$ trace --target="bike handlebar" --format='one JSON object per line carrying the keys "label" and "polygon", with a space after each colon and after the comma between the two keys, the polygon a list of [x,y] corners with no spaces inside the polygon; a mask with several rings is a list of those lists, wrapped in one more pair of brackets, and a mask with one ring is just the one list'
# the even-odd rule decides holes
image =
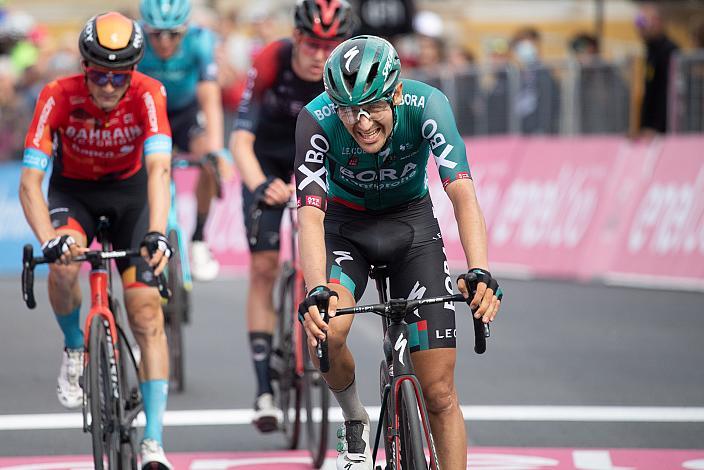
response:
{"label": "bike handlebar", "polygon": [[[416,310],[421,306],[447,302],[468,302],[462,294],[451,294],[437,297],[418,299],[392,299],[388,302],[361,306],[343,308],[336,310],[336,316],[363,313],[373,313],[388,318],[395,316],[404,316]],[[490,337],[490,330],[489,325],[484,323],[481,318],[477,319],[472,315],[473,321],[475,342],[474,351],[478,354],[483,354],[486,350],[486,338]],[[326,374],[329,370],[327,339],[319,341],[316,350],[316,355],[320,362],[320,371]],[[469,286],[471,299],[476,292],[478,282],[476,276],[470,272],[466,277]],[[317,305],[325,323],[329,322],[329,316],[327,312],[327,301],[322,305]]]}
{"label": "bike handlebar", "polygon": [[191,161],[193,160],[178,159],[172,160],[171,168],[189,168],[193,167],[202,168],[206,166],[210,166],[214,172],[216,188],[216,197],[221,200],[223,196],[222,187],[222,180],[217,160],[218,156],[214,153],[208,153],[200,160]]}
{"label": "bike handlebar", "polygon": [[[26,244],[23,249],[22,290],[24,301],[29,309],[34,309],[36,306],[36,301],[33,290],[34,284],[34,269],[37,265],[50,263],[52,262],[43,256],[37,257],[33,257],[33,246],[30,244]],[[136,249],[104,251],[99,250],[87,252],[72,259],[72,262],[89,262],[92,264],[107,260],[135,257],[141,256],[140,250]],[[166,282],[166,278],[163,272],[157,278],[157,287],[162,298],[168,299],[171,295]]]}

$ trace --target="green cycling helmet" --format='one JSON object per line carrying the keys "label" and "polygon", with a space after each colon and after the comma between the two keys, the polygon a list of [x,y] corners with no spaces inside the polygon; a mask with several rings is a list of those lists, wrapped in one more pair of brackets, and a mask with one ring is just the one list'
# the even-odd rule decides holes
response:
{"label": "green cycling helmet", "polygon": [[140,13],[142,18],[147,25],[154,29],[173,29],[185,24],[188,19],[191,8],[190,0],[141,0],[140,5]]}
{"label": "green cycling helmet", "polygon": [[386,40],[376,36],[363,35],[352,38],[342,43],[334,49],[325,64],[323,79],[326,91],[333,102],[339,106],[358,106],[382,99],[389,99],[399,81],[401,68],[399,56],[393,46]]}

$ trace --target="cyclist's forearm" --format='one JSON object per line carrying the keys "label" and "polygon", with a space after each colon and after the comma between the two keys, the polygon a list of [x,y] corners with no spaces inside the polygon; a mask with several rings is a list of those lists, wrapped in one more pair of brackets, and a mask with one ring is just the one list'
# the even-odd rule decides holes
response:
{"label": "cyclist's forearm", "polygon": [[199,84],[197,91],[198,100],[206,120],[206,133],[208,149],[209,152],[219,152],[224,146],[224,124],[221,99],[221,94],[219,86],[216,81],[204,81]]}
{"label": "cyclist's forearm", "polygon": [[299,247],[301,264],[307,288],[309,288],[327,284],[327,278],[325,273],[326,259],[326,251],[324,235],[324,213],[315,207],[307,207],[303,207],[298,210],[299,224]]}
{"label": "cyclist's forearm", "polygon": [[20,184],[19,195],[20,201],[27,221],[38,240],[43,244],[46,241],[56,237],[56,232],[51,223],[47,204],[41,189],[41,184],[42,176],[31,173],[38,171],[24,168],[23,171]]}
{"label": "cyclist's forearm", "polygon": [[168,214],[170,207],[170,155],[164,154],[158,154],[154,155],[150,155],[147,160],[148,182],[149,222],[149,232],[153,231],[165,233]]}
{"label": "cyclist's forearm", "polygon": [[251,132],[244,130],[237,130],[233,132],[231,140],[231,152],[243,183],[250,191],[253,191],[266,180],[266,176],[262,170],[260,165],[254,152],[254,146],[255,136]]}
{"label": "cyclist's forearm", "polygon": [[447,187],[447,193],[452,203],[462,246],[465,254],[468,267],[489,270],[488,261],[487,236],[485,220],[477,199],[472,180],[456,180]]}

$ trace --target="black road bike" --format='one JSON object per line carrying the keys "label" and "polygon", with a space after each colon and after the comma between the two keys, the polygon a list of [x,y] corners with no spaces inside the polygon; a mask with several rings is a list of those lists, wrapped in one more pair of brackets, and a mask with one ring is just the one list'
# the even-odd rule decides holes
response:
{"label": "black road bike", "polygon": [[[386,470],[440,470],[421,386],[415,374],[409,349],[407,345],[409,336],[408,327],[404,319],[410,313],[425,305],[449,302],[466,302],[461,293],[415,300],[399,299],[388,299],[388,269],[384,264],[370,268],[370,277],[375,280],[379,296],[379,304],[338,309],[335,315],[374,313],[382,317],[384,332],[383,348],[384,357],[380,365],[380,381],[381,407],[373,450],[374,464],[383,432],[383,444],[385,448]],[[486,349],[486,338],[490,336],[489,326],[478,319],[474,319],[475,352],[482,354]],[[316,353],[320,361],[320,371],[325,372],[329,371],[330,362],[326,341],[319,341]],[[477,278],[471,272],[466,278],[472,293],[476,292]],[[318,305],[326,323],[329,319],[325,305]],[[381,470],[382,466],[375,466],[376,470]],[[427,447],[429,456],[424,453]]]}

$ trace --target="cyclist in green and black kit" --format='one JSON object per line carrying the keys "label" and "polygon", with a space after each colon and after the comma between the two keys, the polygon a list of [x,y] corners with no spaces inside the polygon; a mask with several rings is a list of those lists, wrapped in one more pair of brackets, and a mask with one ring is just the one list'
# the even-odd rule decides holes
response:
{"label": "cyclist in green and black kit", "polygon": [[[296,177],[302,266],[308,290],[308,305],[322,291],[333,291],[328,310],[332,318],[336,309],[353,305],[364,294],[370,265],[389,265],[391,298],[418,298],[444,295],[453,291],[440,231],[429,196],[426,167],[432,153],[446,192],[453,205],[469,270],[476,273],[480,281],[472,306],[479,306],[475,316],[492,322],[499,309],[502,292],[488,270],[486,226],[476,197],[463,141],[458,132],[448,100],[441,91],[418,81],[400,79],[400,61],[391,43],[375,36],[358,36],[339,45],[327,60],[324,72],[325,93],[318,96],[299,114],[296,132]],[[456,333],[453,303],[425,307],[406,318],[414,366],[423,390],[442,468],[466,468],[466,433],[454,383]],[[326,325],[313,305],[302,318],[311,349],[327,332],[331,369],[324,377],[339,403],[345,419],[342,450],[337,461],[337,469],[371,469],[368,416],[355,392],[355,363],[346,343],[353,316],[334,317]],[[463,278],[458,280],[459,290],[469,297]]]}

